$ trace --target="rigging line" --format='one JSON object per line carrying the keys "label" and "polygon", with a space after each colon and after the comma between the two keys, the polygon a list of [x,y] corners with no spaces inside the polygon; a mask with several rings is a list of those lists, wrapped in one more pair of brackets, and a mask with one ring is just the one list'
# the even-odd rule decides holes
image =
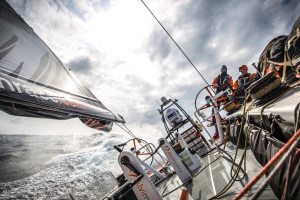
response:
{"label": "rigging line", "polygon": [[129,133],[134,136],[135,139],[136,137],[132,131],[124,124],[121,125],[124,126]]}
{"label": "rigging line", "polygon": [[146,4],[143,0],[141,0],[141,1],[147,9],[151,14],[164,30],[174,43],[179,49],[189,62],[197,72],[207,85],[210,85],[206,80],[204,77],[199,71],[190,59],[182,49],[179,45],[173,38],[170,34],[162,24],[157,18],[154,14]]}
{"label": "rigging line", "polygon": [[133,135],[128,131],[122,127],[116,122],[115,124],[118,126],[124,131],[132,137],[135,138],[135,136]]}
{"label": "rigging line", "polygon": [[183,186],[188,183],[192,180],[202,172],[208,167],[218,160],[221,156],[218,156],[218,157],[209,163],[193,176],[192,175],[192,179],[190,179],[184,182],[183,183],[172,190],[165,194],[161,194],[161,195],[163,198],[170,194],[179,189]]}
{"label": "rigging line", "polygon": [[[136,137],[134,133],[124,124],[120,124],[123,126],[123,130],[125,131],[130,135],[135,139],[139,139],[140,141],[140,139]],[[127,130],[125,130],[125,129],[126,129]]]}
{"label": "rigging line", "polygon": [[[240,136],[242,132],[242,128],[239,131],[239,135],[235,154],[230,172],[231,178],[230,180],[222,190],[216,195],[209,199],[211,200],[216,199],[220,199],[232,186],[235,182],[236,181],[240,181],[245,178],[246,172],[247,171],[244,171],[242,166],[243,162],[246,162],[246,148],[247,150],[246,146],[245,149],[240,160],[238,166],[235,162],[236,162],[236,158],[238,153],[238,149],[240,141]],[[250,107],[250,105],[246,111],[246,104],[248,97],[249,99],[250,94],[248,94],[244,101],[243,113],[242,118],[241,127],[245,122],[247,113],[248,113]],[[241,170],[242,174],[243,172],[243,177],[239,179],[237,179]],[[237,165],[237,168],[233,175],[232,173],[233,169],[233,167],[234,165],[235,167]],[[226,152],[225,150],[224,153]],[[246,139],[247,141],[247,138]]]}
{"label": "rigging line", "polygon": [[[280,164],[284,164],[283,160],[288,156],[291,154],[292,150],[296,148],[300,139],[300,129],[298,129],[284,146],[280,148],[278,152],[272,157],[248,183],[245,187],[240,190],[238,194],[232,199],[237,200],[238,200],[242,198],[252,187],[253,185],[257,183],[259,179],[265,175],[270,169],[273,169],[272,172],[279,166],[280,168]],[[266,183],[268,178],[272,177],[271,174],[270,174],[263,184]],[[266,185],[262,185],[259,187],[263,187]]]}

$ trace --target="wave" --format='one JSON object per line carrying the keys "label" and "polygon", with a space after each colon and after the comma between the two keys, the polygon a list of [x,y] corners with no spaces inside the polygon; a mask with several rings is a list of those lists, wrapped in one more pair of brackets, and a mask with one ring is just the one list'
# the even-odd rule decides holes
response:
{"label": "wave", "polygon": [[4,162],[8,160],[15,159],[19,158],[19,156],[15,154],[7,153],[1,153],[0,156],[0,162]]}
{"label": "wave", "polygon": [[75,198],[82,199],[98,199],[112,189],[117,184],[111,172],[116,175],[120,173],[120,169],[117,162],[118,152],[113,149],[113,145],[120,143],[124,140],[123,136],[114,134],[107,135],[101,134],[95,134],[87,137],[75,137],[74,143],[78,145],[82,148],[81,150],[71,153],[57,155],[48,161],[39,172],[26,178],[20,180],[4,183],[0,183],[0,199],[69,199],[69,193],[72,193]]}

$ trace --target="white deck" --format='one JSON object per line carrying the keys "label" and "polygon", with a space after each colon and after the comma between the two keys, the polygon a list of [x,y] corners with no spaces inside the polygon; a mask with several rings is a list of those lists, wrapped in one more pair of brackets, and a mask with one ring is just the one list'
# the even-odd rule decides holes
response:
{"label": "white deck", "polygon": [[[185,185],[189,192],[189,199],[201,199],[205,200],[211,198],[223,189],[231,179],[230,173],[231,165],[228,161],[221,157],[218,160],[206,168],[193,179],[193,181]],[[246,171],[250,180],[261,168],[259,164],[255,159],[252,154],[250,150],[247,150],[246,157],[247,163],[246,167]],[[163,196],[177,187],[182,184],[179,178],[175,175],[159,185],[158,189]],[[247,184],[244,178],[243,181],[236,181],[225,194],[222,199],[232,199],[236,194],[240,190]],[[278,199],[273,193],[269,185],[262,194],[259,199]],[[209,163],[213,161],[218,158],[219,154],[216,152],[210,155],[206,156],[203,160],[203,166],[199,171]],[[164,197],[165,200],[179,199],[181,194],[181,188]],[[262,178],[243,199],[250,199],[246,197],[248,197],[255,192],[259,185],[263,180]],[[233,156],[236,150],[230,150],[233,152],[229,153]],[[239,150],[238,155],[240,156],[243,150]],[[240,157],[238,157],[237,160],[238,163]]]}

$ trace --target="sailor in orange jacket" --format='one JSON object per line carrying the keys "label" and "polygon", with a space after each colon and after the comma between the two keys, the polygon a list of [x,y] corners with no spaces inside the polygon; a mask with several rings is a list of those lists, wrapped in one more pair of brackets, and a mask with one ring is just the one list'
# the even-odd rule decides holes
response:
{"label": "sailor in orange jacket", "polygon": [[227,89],[228,87],[229,86],[225,83],[227,83],[231,86],[233,86],[233,81],[231,76],[227,74],[227,69],[226,65],[223,65],[221,69],[221,74],[214,78],[213,82],[212,84],[215,89],[216,87],[216,93],[220,93],[218,92],[223,91]]}
{"label": "sailor in orange jacket", "polygon": [[[233,85],[233,81],[231,76],[227,74],[227,69],[226,65],[223,65],[221,69],[221,74],[220,74],[216,77],[214,79],[212,84],[215,89],[216,89],[216,93],[218,93],[225,90],[229,87],[232,87]],[[216,140],[218,137],[219,139],[219,135],[216,123],[216,119],[214,115],[212,117],[212,123],[215,124],[215,132],[213,136],[214,139]],[[212,113],[214,113],[213,111],[212,109]]]}
{"label": "sailor in orange jacket", "polygon": [[255,73],[248,73],[248,67],[245,65],[243,65],[239,67],[239,72],[241,72],[241,74],[238,78],[234,83],[233,88],[235,91],[235,95],[240,96],[245,94],[244,89],[248,87],[250,81],[253,81],[255,79],[256,75]]}

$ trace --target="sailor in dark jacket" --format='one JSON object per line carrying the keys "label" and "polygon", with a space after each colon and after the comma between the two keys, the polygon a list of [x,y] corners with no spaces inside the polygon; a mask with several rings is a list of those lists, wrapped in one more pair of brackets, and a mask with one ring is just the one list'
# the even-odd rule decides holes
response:
{"label": "sailor in dark jacket", "polygon": [[[232,88],[233,84],[233,81],[231,76],[227,74],[227,69],[226,65],[222,65],[221,72],[217,77],[215,77],[212,84],[215,89],[216,89],[216,93],[218,93],[222,91],[224,91],[230,87]],[[219,137],[219,135],[216,123],[216,119],[214,115],[212,117],[212,123],[215,124],[215,132],[213,136],[214,139],[218,139]],[[212,112],[213,113],[214,113],[213,109]],[[217,115],[219,115],[218,113]]]}
{"label": "sailor in dark jacket", "polygon": [[223,91],[227,89],[228,87],[229,86],[225,83],[227,83],[231,86],[233,86],[233,81],[231,76],[227,74],[227,69],[226,65],[223,65],[221,69],[221,74],[214,78],[213,82],[212,84],[215,89],[216,87],[216,93],[218,93],[223,90]]}

